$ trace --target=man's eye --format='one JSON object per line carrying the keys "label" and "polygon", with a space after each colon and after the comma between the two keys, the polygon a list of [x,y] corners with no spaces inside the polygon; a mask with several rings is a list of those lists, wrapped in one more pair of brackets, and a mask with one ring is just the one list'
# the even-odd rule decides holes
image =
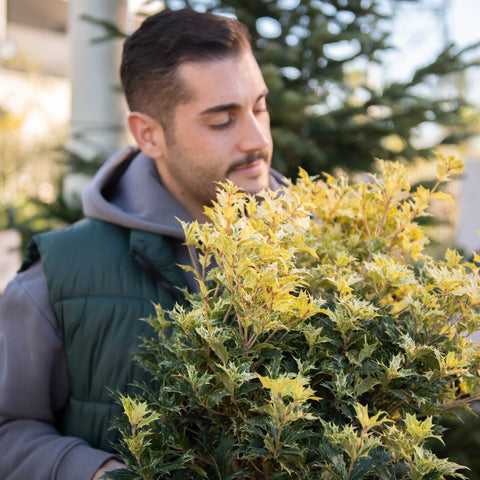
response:
{"label": "man's eye", "polygon": [[230,117],[223,122],[219,123],[211,124],[210,127],[214,129],[222,129],[226,128],[231,125],[232,121],[232,117]]}
{"label": "man's eye", "polygon": [[264,113],[264,112],[268,113],[269,111],[268,107],[264,106],[266,107],[258,108],[257,107],[254,111],[255,115],[256,114]]}
{"label": "man's eye", "polygon": [[265,112],[269,112],[269,110],[265,99],[262,99],[255,107],[253,111],[256,114]]}

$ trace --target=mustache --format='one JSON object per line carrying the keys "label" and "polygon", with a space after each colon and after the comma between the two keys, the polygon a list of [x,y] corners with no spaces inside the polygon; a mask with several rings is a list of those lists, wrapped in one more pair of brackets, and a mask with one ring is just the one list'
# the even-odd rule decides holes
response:
{"label": "mustache", "polygon": [[247,166],[257,161],[257,160],[261,160],[266,161],[268,156],[266,152],[257,152],[248,154],[242,159],[236,161],[232,163],[229,167],[227,171],[227,175],[231,173],[235,169]]}

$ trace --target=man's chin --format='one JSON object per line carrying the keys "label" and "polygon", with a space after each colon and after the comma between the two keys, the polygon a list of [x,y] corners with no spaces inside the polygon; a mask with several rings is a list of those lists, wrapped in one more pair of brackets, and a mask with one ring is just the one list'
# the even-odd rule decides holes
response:
{"label": "man's chin", "polygon": [[243,191],[250,194],[256,194],[260,192],[269,188],[269,181],[267,181],[263,178],[254,179],[250,179],[246,180],[247,179],[236,178],[233,176],[228,178],[233,184],[240,188]]}
{"label": "man's chin", "polygon": [[264,169],[260,172],[255,174],[249,174],[252,172],[238,171],[231,172],[228,178],[231,181],[237,186],[244,191],[253,195],[265,190],[269,189],[270,185],[270,178],[268,169]]}
{"label": "man's chin", "polygon": [[269,184],[264,182],[259,182],[261,183],[250,183],[241,185],[235,184],[244,192],[253,195],[255,195],[270,188]]}

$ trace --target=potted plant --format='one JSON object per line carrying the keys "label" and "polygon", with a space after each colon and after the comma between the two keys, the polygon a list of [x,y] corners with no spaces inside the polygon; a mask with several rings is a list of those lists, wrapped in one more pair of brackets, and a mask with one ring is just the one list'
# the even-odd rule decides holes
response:
{"label": "potted plant", "polygon": [[477,257],[466,263],[458,253],[448,250],[443,260],[434,260],[424,253],[427,238],[415,220],[426,213],[431,199],[445,196],[437,186],[463,167],[454,157],[442,157],[437,170],[438,183],[431,191],[421,187],[411,192],[408,170],[399,163],[379,162],[379,171],[367,181],[350,185],[346,177],[317,179],[300,172],[299,180],[280,193],[264,192],[253,198],[228,183],[220,188],[215,206],[205,211],[212,222],[184,224],[188,245],[199,254],[196,268],[189,267],[198,280],[199,293],[187,294],[188,307],[179,305],[171,312],[158,311],[149,321],[159,335],[146,341],[140,360],[154,379],[137,397],[120,397],[126,414],[119,420],[122,437],[121,451],[129,470],[115,472],[112,478],[233,479],[424,479],[465,478],[461,466],[433,454],[427,442],[443,438],[437,417],[469,409],[469,403],[478,398],[480,355],[469,335],[478,328],[480,296]]}

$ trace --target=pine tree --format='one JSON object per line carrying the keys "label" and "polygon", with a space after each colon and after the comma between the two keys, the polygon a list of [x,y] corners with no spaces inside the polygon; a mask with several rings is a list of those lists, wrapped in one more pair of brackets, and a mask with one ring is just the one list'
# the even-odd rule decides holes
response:
{"label": "pine tree", "polygon": [[[428,147],[420,150],[412,145],[412,135],[416,127],[426,121],[445,126],[442,143],[456,143],[472,134],[471,129],[461,115],[466,103],[460,96],[441,95],[436,85],[453,73],[459,74],[478,61],[463,58],[474,46],[462,50],[450,44],[429,64],[417,70],[409,81],[389,83],[380,89],[373,86],[369,77],[371,70],[380,64],[382,54],[391,47],[390,34],[393,14],[388,1],[362,0],[248,0],[194,0],[188,1],[166,0],[166,7],[174,9],[187,6],[196,9],[234,15],[249,27],[256,55],[270,90],[269,100],[275,149],[273,163],[278,170],[292,178],[296,177],[299,165],[313,175],[340,166],[355,170],[370,170],[374,158],[411,160],[417,156],[429,157],[432,153]],[[427,82],[436,95],[426,98],[422,88]],[[411,4],[422,0],[410,0]]]}

